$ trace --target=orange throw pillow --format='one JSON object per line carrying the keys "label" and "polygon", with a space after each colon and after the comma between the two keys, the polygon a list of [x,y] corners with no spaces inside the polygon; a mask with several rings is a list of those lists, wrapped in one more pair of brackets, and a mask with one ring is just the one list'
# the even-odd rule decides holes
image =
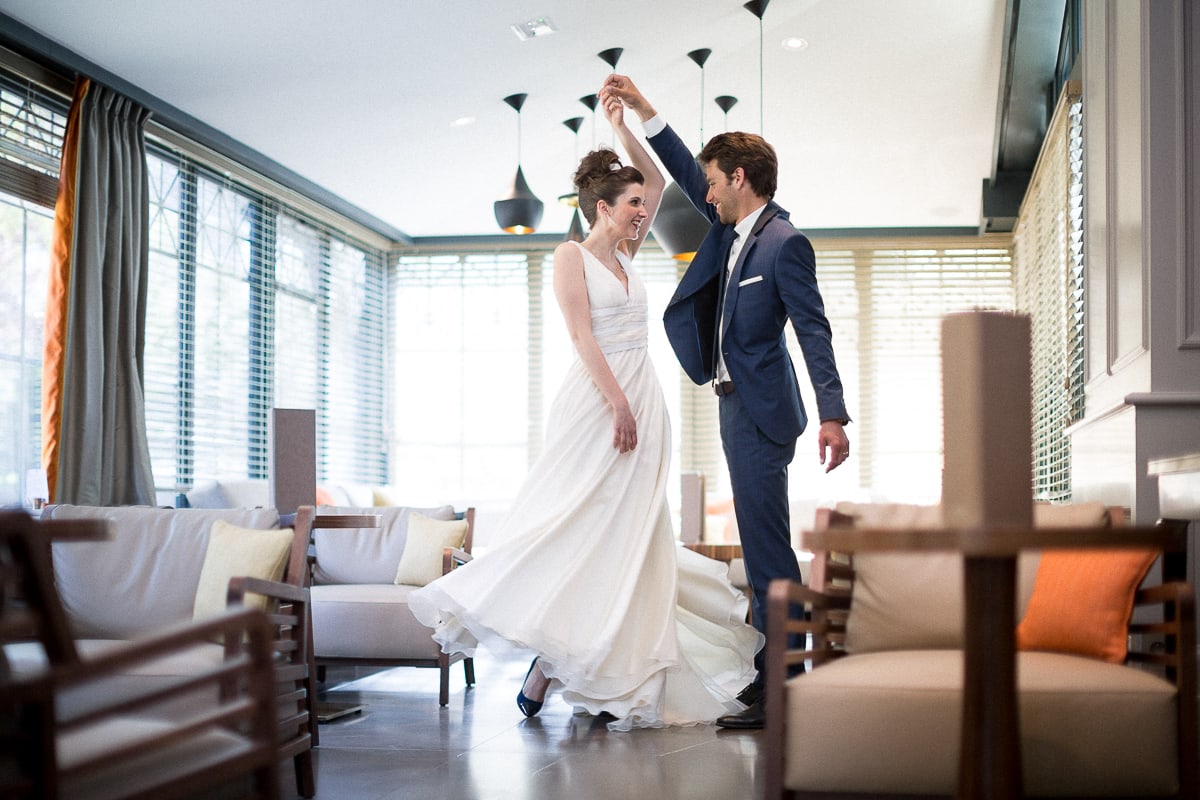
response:
{"label": "orange throw pillow", "polygon": [[1062,652],[1092,657],[1113,663],[1123,663],[1127,650],[1127,625],[1132,612],[1134,595],[1158,553],[1154,551],[1128,550],[1047,550],[1042,555],[1025,616],[1016,629],[1017,649]]}

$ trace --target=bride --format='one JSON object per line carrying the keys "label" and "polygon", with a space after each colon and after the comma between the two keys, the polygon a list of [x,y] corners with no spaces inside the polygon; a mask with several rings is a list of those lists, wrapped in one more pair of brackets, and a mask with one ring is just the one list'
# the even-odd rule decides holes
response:
{"label": "bride", "polygon": [[603,108],[632,163],[624,166],[612,149],[593,150],[583,158],[574,177],[580,207],[591,228],[584,242],[563,242],[554,253],[554,291],[577,355],[550,410],[544,454],[533,464],[508,516],[484,554],[410,595],[410,608],[447,653],[473,654],[479,642],[519,647],[537,653],[516,699],[525,716],[537,715],[551,689],[560,689],[563,700],[594,715],[611,714],[610,729],[702,724],[743,708],[734,695],[754,677],[753,657],[763,637],[745,622],[747,599],[725,577],[725,565],[676,546],[665,496],[672,443],[664,396],[647,351],[647,305],[645,288],[631,265],[658,208],[665,179],[624,122],[622,103],[613,97]]}

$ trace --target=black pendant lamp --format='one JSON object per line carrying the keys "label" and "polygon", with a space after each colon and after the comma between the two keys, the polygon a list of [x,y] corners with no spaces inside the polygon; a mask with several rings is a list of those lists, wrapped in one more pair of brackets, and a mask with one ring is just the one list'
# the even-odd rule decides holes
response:
{"label": "black pendant lamp", "polygon": [[583,242],[586,238],[586,234],[580,212],[577,206],[573,210],[571,222],[563,241],[568,241]]}
{"label": "black pendant lamp", "polygon": [[527,234],[535,231],[541,221],[544,209],[543,203],[532,193],[525,179],[521,165],[521,135],[520,120],[521,110],[527,97],[524,92],[506,97],[504,101],[518,113],[518,165],[512,188],[508,196],[494,202],[494,212],[498,225],[506,232],[517,234]]}
{"label": "black pendant lamp", "polygon": [[[666,185],[652,229],[656,240],[663,249],[676,260],[683,262],[691,261],[711,226],[710,221],[694,207],[685,193],[674,181]],[[688,55],[701,69],[701,82],[700,99],[701,115],[700,128],[701,148],[703,144],[704,66],[711,53],[710,48],[692,50]]]}
{"label": "black pendant lamp", "polygon": [[721,108],[725,115],[725,130],[727,133],[729,129],[728,120],[728,112],[738,101],[736,97],[725,95],[714,98],[714,102]]}
{"label": "black pendant lamp", "polygon": [[[565,205],[573,208],[572,218],[567,232],[564,241],[571,241],[582,242],[586,237],[579,209],[578,193],[573,190],[568,193],[559,196],[559,201]],[[578,162],[578,132],[584,121],[584,117],[574,117],[563,121],[563,125],[570,129],[575,136],[575,161]]]}
{"label": "black pendant lamp", "polygon": [[591,113],[592,119],[592,138],[591,145],[593,149],[596,147],[596,130],[595,109],[597,108],[599,97],[595,94],[580,96],[579,101],[588,108]]}

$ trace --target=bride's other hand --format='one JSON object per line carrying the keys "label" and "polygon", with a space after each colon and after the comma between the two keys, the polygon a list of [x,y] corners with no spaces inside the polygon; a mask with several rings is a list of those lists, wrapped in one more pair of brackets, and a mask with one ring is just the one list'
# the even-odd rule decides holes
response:
{"label": "bride's other hand", "polygon": [[610,94],[602,100],[604,112],[613,128],[620,128],[624,123],[624,104],[619,97]]}
{"label": "bride's other hand", "polygon": [[613,419],[614,431],[613,446],[623,454],[635,450],[637,443],[636,421],[627,403],[621,407],[613,409]]}

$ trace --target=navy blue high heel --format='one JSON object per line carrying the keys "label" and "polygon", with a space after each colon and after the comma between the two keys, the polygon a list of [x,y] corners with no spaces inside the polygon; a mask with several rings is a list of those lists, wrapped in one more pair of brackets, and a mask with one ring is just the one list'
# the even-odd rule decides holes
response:
{"label": "navy blue high heel", "polygon": [[543,705],[543,701],[534,700],[525,696],[523,692],[524,686],[537,663],[538,659],[535,657],[531,663],[517,697],[517,705],[526,717],[532,717],[538,714]]}

